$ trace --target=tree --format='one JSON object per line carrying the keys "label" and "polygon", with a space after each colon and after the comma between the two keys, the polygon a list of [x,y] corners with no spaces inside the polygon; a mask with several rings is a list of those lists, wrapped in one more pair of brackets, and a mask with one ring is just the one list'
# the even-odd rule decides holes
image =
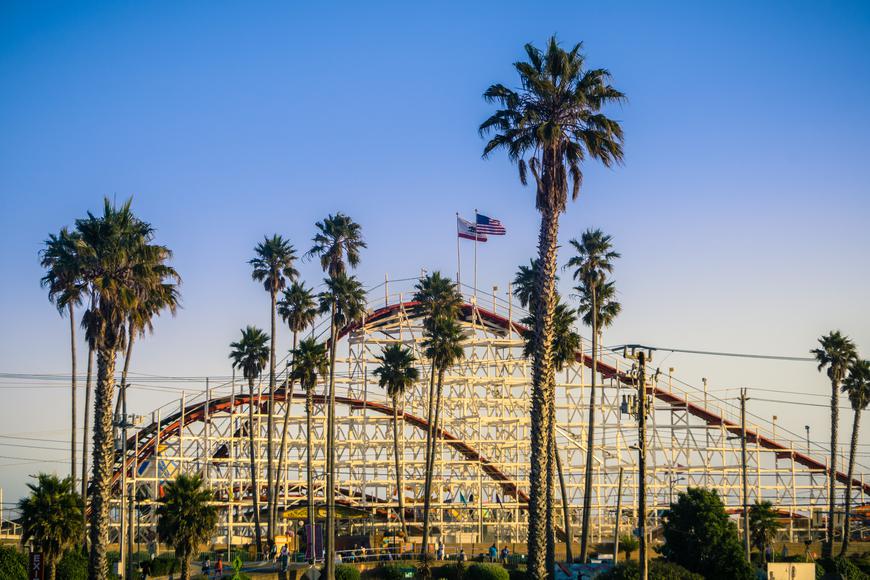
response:
{"label": "tree", "polygon": [[463,356],[461,344],[463,339],[460,325],[457,320],[463,301],[456,284],[436,271],[419,279],[415,286],[415,293],[413,297],[415,313],[423,318],[424,333],[423,349],[430,363],[425,462],[424,490],[423,529],[421,557],[425,558],[428,551],[431,496],[431,485],[440,416],[441,397],[444,372]]}
{"label": "tree", "polygon": [[81,498],[75,491],[72,477],[61,479],[54,475],[42,473],[37,476],[37,484],[27,483],[31,494],[19,501],[20,521],[22,528],[21,543],[33,542],[36,550],[42,552],[49,580],[55,580],[56,566],[64,551],[72,546],[80,536],[83,523]]}
{"label": "tree", "polygon": [[40,264],[46,271],[40,282],[43,287],[48,289],[49,300],[54,304],[61,316],[68,311],[70,327],[71,383],[70,476],[75,488],[76,452],[77,438],[76,379],[75,308],[82,304],[86,288],[84,282],[81,262],[78,256],[77,247],[79,236],[77,232],[71,231],[64,227],[58,235],[50,234],[40,253]]}
{"label": "tree", "polygon": [[639,548],[639,540],[635,536],[626,534],[619,537],[619,550],[625,553],[625,559],[630,560],[633,552]]}
{"label": "tree", "polygon": [[105,580],[107,572],[108,516],[113,468],[115,457],[112,426],[112,402],[114,398],[116,355],[126,347],[129,317],[140,305],[141,297],[160,284],[172,284],[177,274],[166,262],[172,254],[165,246],[153,244],[154,230],[152,226],[136,217],[130,209],[130,199],[118,208],[106,198],[102,215],[98,216],[88,212],[87,217],[76,221],[76,228],[80,238],[77,244],[77,252],[81,260],[90,305],[81,318],[89,345],[97,354],[97,376],[94,406],[93,467],[90,519],[90,540],[89,573],[92,580]]}
{"label": "tree", "polygon": [[[298,380],[301,386],[306,393],[305,409],[306,413],[307,477],[308,530],[312,533],[309,538],[313,537],[315,522],[313,462],[312,419],[314,411],[314,390],[317,384],[318,377],[324,378],[329,371],[329,362],[326,345],[317,343],[314,339],[310,338],[302,341],[300,345],[292,352],[293,363],[291,371],[292,380]],[[311,552],[313,561],[315,555],[312,547]]]}
{"label": "tree", "polygon": [[[256,460],[259,454],[255,441],[255,422],[254,417],[255,397],[254,384],[261,374],[269,357],[269,348],[267,344],[271,338],[260,329],[250,325],[241,331],[241,340],[230,344],[231,351],[229,357],[232,361],[233,367],[242,370],[244,378],[248,381],[249,391],[249,417],[248,422],[251,492],[254,521],[255,540],[258,553],[262,553],[262,544],[259,501],[260,496]],[[258,399],[256,406],[261,406]]]}
{"label": "tree", "polygon": [[861,413],[870,403],[870,360],[855,360],[850,364],[848,376],[843,381],[842,390],[847,394],[854,412],[847,477],[844,531],[843,543],[841,549],[840,556],[845,556],[850,542],[851,524],[850,519],[851,515],[852,487]]}
{"label": "tree", "polygon": [[533,361],[531,405],[531,449],[528,553],[530,578],[537,580],[545,579],[555,562],[552,544],[552,520],[548,520],[548,502],[552,494],[553,466],[548,457],[555,428],[553,413],[555,391],[549,387],[554,370],[552,356],[554,314],[556,305],[555,278],[557,258],[559,215],[566,210],[570,181],[572,200],[578,196],[582,180],[581,162],[590,157],[609,167],[622,161],[623,134],[619,123],[605,116],[602,111],[607,104],[623,101],[624,95],[609,84],[610,74],[604,69],[586,69],[581,43],[566,52],[552,36],[544,52],[529,44],[524,47],[529,60],[513,65],[520,77],[521,88],[515,91],[502,84],[493,84],[483,93],[486,102],[497,103],[500,108],[479,126],[480,135],[491,135],[483,151],[484,158],[499,148],[506,150],[509,159],[517,164],[521,183],[526,186],[528,171],[532,173],[536,186],[536,208],[541,214],[538,254],[541,266],[536,283],[538,300],[532,306],[537,349]]}
{"label": "tree", "polygon": [[386,390],[392,401],[393,409],[393,440],[395,468],[397,480],[397,490],[400,520],[402,531],[407,538],[407,528],[405,520],[404,499],[404,489],[402,483],[402,473],[398,437],[398,410],[406,389],[415,383],[419,377],[419,371],[414,365],[416,360],[411,350],[398,344],[393,344],[386,347],[376,359],[380,364],[373,372],[379,379],[379,385]]}
{"label": "tree", "polygon": [[[362,237],[361,226],[345,214],[338,212],[315,224],[318,231],[313,238],[313,244],[306,256],[319,258],[322,269],[328,276],[327,285],[332,281],[333,290],[343,289],[350,290],[349,284],[352,281],[358,285],[352,277],[346,277],[347,265],[355,269],[360,260],[360,252],[367,246]],[[321,312],[330,312],[330,372],[328,389],[327,418],[327,439],[333,442],[335,434],[335,360],[339,326],[338,297],[333,294],[332,300],[324,301],[321,294]],[[329,485],[327,487],[327,527],[325,571],[327,580],[335,580],[335,482],[331,478],[335,471],[335,455],[333,445],[328,445],[327,450],[327,468]],[[349,304],[350,312],[361,317],[364,312],[364,307],[357,309]]]}
{"label": "tree", "polygon": [[820,346],[810,351],[818,363],[818,368],[820,372],[827,367],[827,375],[831,384],[831,422],[829,476],[827,537],[822,547],[822,556],[830,559],[832,555],[835,529],[834,520],[836,497],[836,487],[839,404],[839,394],[840,386],[847,373],[849,366],[857,356],[854,343],[838,331],[832,331],[818,339]]}
{"label": "tree", "polygon": [[766,566],[767,560],[766,549],[775,539],[779,526],[777,522],[777,516],[772,503],[768,501],[757,502],[750,507],[749,514],[750,537],[753,545],[758,549],[761,555],[762,561]]}
{"label": "tree", "polygon": [[269,363],[269,396],[267,420],[267,536],[270,542],[273,541],[276,522],[275,504],[277,488],[273,486],[273,454],[274,409],[276,382],[275,376],[276,356],[276,308],[277,294],[286,287],[287,280],[295,280],[299,275],[294,266],[296,258],[295,252],[291,244],[276,233],[271,238],[267,237],[255,247],[255,257],[248,262],[252,267],[252,278],[256,281],[262,282],[266,291],[270,294],[271,337]]}
{"label": "tree", "polygon": [[612,238],[601,231],[589,229],[583,233],[580,240],[573,239],[569,242],[577,254],[570,258],[566,266],[574,269],[573,277],[580,283],[576,290],[587,297],[586,306],[591,319],[592,337],[592,366],[588,420],[583,512],[581,535],[581,557],[586,561],[589,536],[592,489],[592,477],[595,423],[599,320],[599,303],[597,295],[606,283],[607,275],[612,272],[614,259],[620,258],[620,254],[612,249]]}
{"label": "tree", "polygon": [[702,488],[689,487],[686,492],[679,493],[678,499],[666,513],[663,528],[665,542],[660,551],[666,559],[712,580],[750,580],[754,577],[739,540],[735,523],[729,519],[721,499],[715,491]]}
{"label": "tree", "polygon": [[164,494],[156,511],[157,519],[157,532],[160,540],[174,547],[176,557],[181,561],[181,580],[190,580],[190,565],[192,557],[197,553],[200,545],[207,542],[215,531],[218,521],[217,509],[213,504],[213,492],[204,486],[201,474],[191,475],[181,474],[164,486]]}
{"label": "tree", "polygon": [[[281,299],[277,305],[277,311],[279,315],[292,332],[292,339],[291,358],[297,349],[298,341],[298,334],[313,325],[318,313],[317,306],[313,292],[305,286],[304,282],[297,282],[293,281],[284,291]],[[283,422],[281,442],[278,452],[278,467],[275,482],[276,498],[281,484],[281,480],[284,475],[285,450],[294,384],[292,373],[288,373],[289,386],[285,388],[285,410]]]}

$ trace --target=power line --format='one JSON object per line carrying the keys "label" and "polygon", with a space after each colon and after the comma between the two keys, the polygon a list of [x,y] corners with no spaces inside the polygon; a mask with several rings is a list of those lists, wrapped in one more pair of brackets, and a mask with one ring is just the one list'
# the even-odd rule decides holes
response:
{"label": "power line", "polygon": [[799,357],[775,355],[768,355],[714,351],[695,350],[665,347],[659,347],[646,345],[628,344],[610,347],[610,350],[615,351],[621,350],[624,348],[633,348],[660,351],[666,351],[674,353],[696,354],[701,355],[718,356],[755,359],[774,360],[797,362],[815,362],[816,359],[809,357]]}

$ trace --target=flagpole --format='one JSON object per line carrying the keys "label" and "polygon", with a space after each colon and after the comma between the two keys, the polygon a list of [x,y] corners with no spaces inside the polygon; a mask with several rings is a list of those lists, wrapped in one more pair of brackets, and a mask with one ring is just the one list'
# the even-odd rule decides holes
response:
{"label": "flagpole", "polygon": [[474,301],[476,306],[477,300],[477,252],[478,240],[479,234],[477,224],[478,220],[477,219],[478,211],[475,207],[475,217],[474,222],[475,232],[474,255]]}
{"label": "flagpole", "polygon": [[[460,245],[461,239],[457,229],[457,234],[456,238],[457,244],[457,285],[461,294],[461,284],[461,258]],[[459,215],[456,211],[457,223],[458,226]]]}

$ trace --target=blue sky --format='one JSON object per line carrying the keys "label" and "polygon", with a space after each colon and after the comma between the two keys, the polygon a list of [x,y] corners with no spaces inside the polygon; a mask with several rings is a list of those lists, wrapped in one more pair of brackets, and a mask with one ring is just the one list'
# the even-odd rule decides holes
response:
{"label": "blue sky", "polygon": [[[804,355],[821,332],[841,327],[870,354],[870,316],[868,312],[870,219],[870,9],[860,3],[760,2],[698,3],[331,3],[4,3],[0,10],[0,264],[7,275],[1,287],[0,373],[60,373],[68,370],[67,329],[40,289],[37,253],[44,236],[99,206],[102,196],[134,197],[134,210],[157,227],[159,240],[175,249],[185,305],[176,319],[163,319],[135,354],[134,371],[162,375],[228,374],[227,346],[243,324],[268,324],[267,296],[250,279],[246,261],[262,234],[281,233],[306,251],[315,221],[339,209],[362,223],[369,246],[358,274],[367,284],[435,269],[455,271],[455,211],[470,217],[475,207],[504,221],[509,234],[480,249],[480,286],[505,285],[518,265],[533,254],[538,222],[531,190],[518,184],[515,170],[501,154],[484,161],[476,128],[492,108],[479,97],[490,82],[516,83],[512,66],[528,40],[541,45],[554,31],[566,43],[584,40],[589,65],[607,67],[630,100],[609,112],[626,128],[625,166],[608,170],[590,164],[581,196],[562,219],[563,242],[594,226],[611,233],[622,256],[615,274],[625,311],[605,340],[716,350]],[[762,363],[671,355],[665,364],[694,385],[705,375],[715,387],[751,386],[824,394],[827,382],[811,365]],[[55,390],[10,388],[4,382],[0,433],[62,438],[68,401]],[[820,436],[828,426],[825,409],[757,403],[759,415],[781,414],[779,423],[800,432],[808,421]],[[33,468],[0,458],[0,485],[14,495]],[[320,280],[315,263],[301,265],[307,281]],[[142,411],[165,398],[141,394]],[[0,455],[13,457],[31,451],[0,446]]]}

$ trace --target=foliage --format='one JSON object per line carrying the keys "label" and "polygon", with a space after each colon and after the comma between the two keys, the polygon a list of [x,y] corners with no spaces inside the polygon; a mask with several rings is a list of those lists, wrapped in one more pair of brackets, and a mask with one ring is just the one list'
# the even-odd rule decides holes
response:
{"label": "foliage", "polygon": [[779,528],[776,518],[776,514],[770,501],[758,502],[750,507],[749,516],[749,521],[750,535],[752,543],[759,551],[763,555],[767,547],[772,543]]}
{"label": "foliage", "polygon": [[168,482],[164,488],[164,494],[157,509],[157,532],[160,540],[172,545],[178,558],[187,561],[196,553],[200,544],[206,542],[210,537],[217,524],[218,516],[216,507],[209,504],[213,499],[213,492],[204,486],[202,476],[181,474],[173,481]]}
{"label": "foliage", "polygon": [[361,226],[340,211],[336,215],[330,215],[322,221],[316,223],[317,233],[313,239],[313,246],[306,255],[310,257],[318,257],[322,268],[331,279],[346,272],[345,260],[353,269],[358,265],[360,258],[360,250],[368,247],[362,239]]}
{"label": "foliage", "polygon": [[249,325],[241,331],[241,340],[230,344],[231,352],[229,356],[232,361],[233,367],[242,370],[244,378],[250,381],[255,381],[261,374],[269,357],[269,348],[267,344],[270,339],[268,334],[256,327]]}
{"label": "foliage", "polygon": [[492,563],[474,563],[469,566],[464,575],[464,580],[509,580],[509,573],[500,565]]}
{"label": "foliage", "polygon": [[272,238],[264,237],[264,241],[257,244],[255,248],[255,257],[248,262],[252,267],[252,278],[256,281],[263,282],[264,288],[267,292],[276,293],[285,287],[287,279],[294,280],[298,277],[298,272],[294,266],[296,256],[292,245],[280,235],[275,234]]}
{"label": "foliage", "polygon": [[390,564],[388,565],[381,565],[364,574],[368,578],[382,580],[404,580],[404,574],[402,566],[395,564]]}
{"label": "foliage", "polygon": [[298,380],[302,388],[311,394],[316,386],[318,376],[325,377],[329,371],[329,362],[326,345],[317,343],[313,337],[301,341],[298,347],[292,352],[293,362],[290,378]]}
{"label": "foliage", "polygon": [[431,568],[432,580],[463,580],[465,569],[461,562],[453,563]]}
{"label": "foliage", "polygon": [[25,555],[17,549],[13,547],[0,545],[0,578],[11,580],[26,580],[27,574],[27,559]]}
{"label": "foliage", "polygon": [[841,556],[834,558],[823,558],[816,561],[817,567],[817,578],[818,576],[820,567],[824,577],[835,578],[839,580],[867,580],[868,575],[861,570],[854,562],[847,558]]}
{"label": "foliage", "polygon": [[666,560],[677,563],[712,580],[722,579],[733,580],[751,579],[753,575],[750,565],[746,559],[738,537],[736,525],[729,518],[717,493],[708,489],[689,487],[667,511],[663,528],[665,543],[661,550]]}
{"label": "foliage", "polygon": [[37,476],[37,484],[27,483],[31,495],[19,501],[20,519],[22,530],[21,540],[23,544],[32,541],[44,555],[48,568],[55,566],[65,550],[81,537],[83,521],[82,516],[82,505],[79,495],[74,491],[72,479],[68,477],[62,480],[55,475],[42,473]]}
{"label": "foliage", "polygon": [[317,315],[317,306],[313,292],[305,286],[304,282],[297,282],[293,281],[283,292],[282,298],[277,304],[277,312],[292,332],[301,332],[312,325]]}
{"label": "foliage", "polygon": [[625,554],[625,559],[630,559],[632,553],[638,549],[639,545],[639,539],[632,535],[626,534],[619,537],[619,548],[620,552]]}
{"label": "foliage", "polygon": [[354,566],[346,564],[338,564],[335,568],[335,580],[360,580],[361,576],[359,570]]}
{"label": "foliage", "polygon": [[416,361],[411,350],[398,344],[392,344],[383,349],[382,354],[375,357],[380,364],[373,372],[378,377],[380,386],[386,389],[388,395],[393,399],[402,396],[406,388],[418,380],[420,371],[413,365]]}
{"label": "foliage", "polygon": [[84,554],[78,549],[74,547],[66,552],[64,554],[57,566],[57,580],[87,580],[88,562]]}
{"label": "foliage", "polygon": [[[659,560],[651,560],[649,564],[648,574],[649,580],[704,580],[704,576],[689,571],[676,563]],[[612,569],[598,577],[601,580],[638,580],[640,577],[639,565],[637,561],[629,561],[620,563]]]}
{"label": "foliage", "polygon": [[349,276],[343,272],[324,280],[325,291],[321,292],[319,296],[319,312],[325,314],[331,312],[337,330],[360,321],[365,316],[366,296],[363,286],[355,276]]}
{"label": "foliage", "polygon": [[151,560],[150,559],[151,569],[150,575],[156,576],[171,575],[179,572],[180,568],[178,560],[174,555],[168,554],[162,554]]}

